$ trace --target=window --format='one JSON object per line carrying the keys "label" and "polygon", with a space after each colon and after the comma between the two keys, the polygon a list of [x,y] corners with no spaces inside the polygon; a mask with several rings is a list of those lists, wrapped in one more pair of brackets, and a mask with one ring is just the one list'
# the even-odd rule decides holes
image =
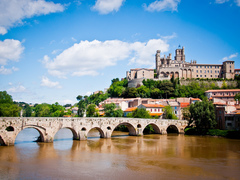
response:
{"label": "window", "polygon": [[205,76],[206,78],[206,75]]}
{"label": "window", "polygon": [[212,68],[212,66],[209,67]]}
{"label": "window", "polygon": [[198,73],[198,70],[195,71]]}
{"label": "window", "polygon": [[212,69],[210,72],[212,73]]}
{"label": "window", "polygon": [[206,73],[206,69],[204,72]]}
{"label": "window", "polygon": [[202,66],[199,67],[202,68]]}
{"label": "window", "polygon": [[195,67],[198,68],[198,66]]}
{"label": "window", "polygon": [[207,66],[203,67],[206,68],[206,67]]}
{"label": "window", "polygon": [[209,73],[209,69],[207,72]]}
{"label": "window", "polygon": [[198,75],[195,76],[198,77]]}
{"label": "window", "polygon": [[200,73],[202,73],[202,70],[200,70]]}
{"label": "window", "polygon": [[202,75],[199,76],[202,77]]}

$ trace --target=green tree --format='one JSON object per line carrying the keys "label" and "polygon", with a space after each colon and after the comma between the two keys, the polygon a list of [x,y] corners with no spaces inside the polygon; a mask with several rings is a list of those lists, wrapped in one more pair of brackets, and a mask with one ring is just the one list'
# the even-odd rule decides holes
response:
{"label": "green tree", "polygon": [[167,106],[165,106],[164,109],[164,114],[166,119],[178,119],[173,110],[171,106],[169,105]]}
{"label": "green tree", "polygon": [[84,97],[80,95],[78,95],[77,98],[78,102],[79,100],[78,105],[78,115],[79,117],[83,117],[84,115],[84,113],[86,109],[86,103]]}
{"label": "green tree", "polygon": [[200,131],[205,129],[209,129],[213,128],[216,124],[215,117],[215,112],[214,105],[210,102],[205,99],[201,102],[196,102],[193,104],[191,104],[189,110],[191,114],[191,120],[192,118],[197,130]]}
{"label": "green tree", "polygon": [[120,109],[116,109],[114,112],[114,117],[123,117],[123,111]]}
{"label": "green tree", "polygon": [[0,91],[0,117],[18,117],[20,113],[21,108],[17,106],[17,105],[13,103],[12,96],[10,95],[5,91]]}
{"label": "green tree", "polygon": [[31,117],[32,115],[32,108],[27,104],[26,103],[25,108],[23,115],[25,117]]}
{"label": "green tree", "polygon": [[142,108],[138,108],[134,110],[131,115],[133,118],[152,118],[148,111],[146,109]]}
{"label": "green tree", "polygon": [[91,104],[89,105],[88,106],[86,112],[86,116],[89,117],[98,117],[99,115],[97,108],[96,110],[96,105],[95,104]]}
{"label": "green tree", "polygon": [[45,103],[41,104],[38,104],[35,108],[35,116],[38,117],[50,117],[50,105]]}
{"label": "green tree", "polygon": [[234,99],[240,101],[240,93],[237,93],[234,97]]}
{"label": "green tree", "polygon": [[114,113],[116,108],[116,105],[113,103],[109,103],[111,104],[104,104],[103,108],[104,106],[105,117],[114,117]]}

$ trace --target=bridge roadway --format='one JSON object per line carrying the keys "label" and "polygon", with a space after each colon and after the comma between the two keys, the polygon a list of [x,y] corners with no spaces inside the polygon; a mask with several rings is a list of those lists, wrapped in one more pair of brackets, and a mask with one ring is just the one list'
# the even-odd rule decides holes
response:
{"label": "bridge roadway", "polygon": [[130,135],[134,136],[143,135],[143,131],[147,125],[151,125],[155,131],[155,133],[162,134],[167,134],[167,128],[172,127],[179,133],[184,133],[184,130],[188,123],[188,121],[184,120],[153,119],[127,118],[109,118],[105,117],[97,118],[89,117],[79,118],[67,118],[59,117],[61,118],[49,117],[0,117],[0,145],[14,145],[16,138],[20,131],[26,128],[33,128],[37,130],[40,134],[40,142],[53,142],[55,134],[62,128],[67,128],[72,131],[74,140],[86,140],[88,133],[91,129],[96,128],[100,133],[100,138],[111,138],[112,133],[117,126],[122,125],[127,126]]}

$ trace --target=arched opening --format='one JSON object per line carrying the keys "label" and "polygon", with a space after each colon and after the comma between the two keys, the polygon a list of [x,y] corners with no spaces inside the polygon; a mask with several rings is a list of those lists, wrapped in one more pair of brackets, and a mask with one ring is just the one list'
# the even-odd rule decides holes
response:
{"label": "arched opening", "polygon": [[14,128],[11,126],[9,126],[4,130],[9,131],[14,131]]}
{"label": "arched opening", "polygon": [[104,132],[102,131],[103,130],[97,127],[96,127],[94,128],[93,128],[88,132],[87,137],[88,139],[95,138],[104,138]]}
{"label": "arched opening", "polygon": [[178,129],[175,125],[171,125],[167,128],[166,132],[167,130],[167,134],[172,134],[170,133],[178,134],[179,133]]}
{"label": "arched opening", "polygon": [[0,146],[5,146],[6,145],[4,141],[0,135]]}
{"label": "arched opening", "polygon": [[77,139],[77,134],[75,130],[71,128],[66,127],[64,128],[63,128],[57,131],[57,132],[54,136],[54,140],[53,142],[54,148],[60,150],[64,150],[71,149],[73,144],[73,140],[76,139]]}
{"label": "arched opening", "polygon": [[141,128],[141,125],[139,124],[138,123],[137,128]]}
{"label": "arched opening", "polygon": [[111,130],[111,126],[110,128],[108,125],[107,130]]}
{"label": "arched opening", "polygon": [[86,128],[84,127],[80,130],[82,131],[86,131]]}
{"label": "arched opening", "polygon": [[57,132],[54,136],[54,141],[70,140],[74,140],[77,139],[77,134],[75,130],[71,128],[65,127],[61,129],[57,131]]}
{"label": "arched opening", "polygon": [[113,137],[120,136],[128,136],[126,135],[134,136],[136,135],[136,131],[134,127],[129,123],[122,123],[120,124],[114,128],[114,131],[113,131],[111,136]]}
{"label": "arched opening", "polygon": [[28,127],[19,132],[17,136],[16,135],[15,144],[29,143],[36,142],[44,142],[44,138],[42,133],[39,129],[32,127]]}
{"label": "arched opening", "polygon": [[160,130],[158,126],[155,124],[149,124],[144,128],[143,133],[144,135],[149,134],[160,134]]}

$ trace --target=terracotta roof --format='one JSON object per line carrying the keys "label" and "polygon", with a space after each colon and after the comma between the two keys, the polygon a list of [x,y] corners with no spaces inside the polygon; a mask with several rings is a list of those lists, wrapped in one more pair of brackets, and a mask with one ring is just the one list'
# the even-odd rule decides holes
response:
{"label": "terracotta roof", "polygon": [[216,105],[226,105],[226,103],[218,102],[216,102],[212,104]]}
{"label": "terracotta roof", "polygon": [[202,99],[196,98],[191,98],[191,100],[195,100],[200,101]]}
{"label": "terracotta roof", "polygon": [[131,112],[135,110],[136,109],[138,108],[136,107],[130,107],[132,108],[128,108],[123,112]]}
{"label": "terracotta roof", "polygon": [[162,108],[166,106],[164,106],[159,104],[141,104],[144,106],[150,108],[157,108],[162,107]]}
{"label": "terracotta roof", "polygon": [[164,113],[150,113],[151,116],[157,116],[155,115],[160,116]]}
{"label": "terracotta roof", "polygon": [[223,92],[236,91],[240,92],[240,89],[223,89],[225,90],[221,89],[219,90],[209,90],[204,92]]}
{"label": "terracotta roof", "polygon": [[235,69],[235,71],[240,71],[240,69]]}
{"label": "terracotta roof", "polygon": [[184,108],[189,106],[191,104],[189,103],[180,103],[181,108]]}

